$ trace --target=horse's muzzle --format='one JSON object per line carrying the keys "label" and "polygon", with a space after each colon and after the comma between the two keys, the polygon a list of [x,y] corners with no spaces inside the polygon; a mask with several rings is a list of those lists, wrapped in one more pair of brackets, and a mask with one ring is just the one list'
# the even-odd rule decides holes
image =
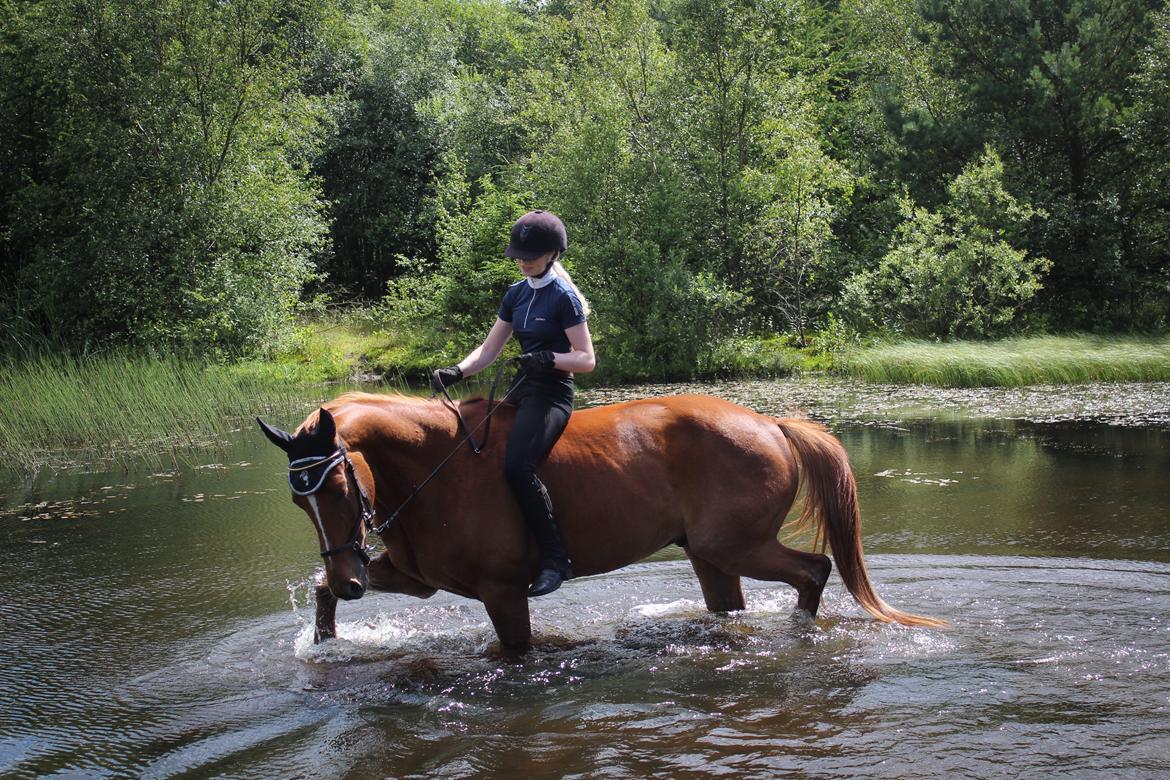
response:
{"label": "horse's muzzle", "polygon": [[356,600],[363,596],[366,589],[366,584],[364,580],[353,577],[344,581],[337,586],[331,586],[334,595],[343,600]]}

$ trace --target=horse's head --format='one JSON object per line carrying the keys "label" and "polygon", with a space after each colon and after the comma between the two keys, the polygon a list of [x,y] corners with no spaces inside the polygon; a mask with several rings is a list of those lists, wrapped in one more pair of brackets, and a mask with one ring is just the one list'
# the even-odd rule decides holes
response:
{"label": "horse's head", "polygon": [[369,557],[364,550],[365,537],[372,520],[372,497],[360,484],[350,454],[338,437],[334,418],[326,409],[320,408],[315,426],[303,425],[294,435],[257,420],[265,435],[289,456],[289,483],[293,493],[293,501],[309,515],[319,536],[321,554],[324,558],[328,586],[336,597],[347,600],[361,598],[367,586]]}

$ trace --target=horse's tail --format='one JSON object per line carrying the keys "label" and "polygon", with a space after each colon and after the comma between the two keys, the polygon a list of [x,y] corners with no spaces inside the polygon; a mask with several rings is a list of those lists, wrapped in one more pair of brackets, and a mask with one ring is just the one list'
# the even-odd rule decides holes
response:
{"label": "horse's tail", "polygon": [[800,478],[806,492],[803,510],[797,523],[798,527],[813,526],[817,543],[822,551],[827,543],[846,587],[860,605],[878,620],[914,626],[945,626],[945,621],[900,611],[890,606],[877,595],[870,580],[864,560],[861,535],[861,521],[855,481],[844,446],[821,425],[805,419],[783,419],[777,421],[796,455],[800,469]]}

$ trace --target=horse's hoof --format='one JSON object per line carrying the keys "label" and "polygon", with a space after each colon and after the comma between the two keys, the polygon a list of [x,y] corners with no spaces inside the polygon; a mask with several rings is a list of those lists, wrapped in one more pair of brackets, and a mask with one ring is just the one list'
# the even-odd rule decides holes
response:
{"label": "horse's hoof", "polygon": [[484,655],[491,660],[509,662],[519,662],[523,660],[525,655],[531,650],[531,645],[527,642],[506,644],[498,640],[489,644],[484,651]]}
{"label": "horse's hoof", "polygon": [[327,632],[321,631],[314,631],[314,644],[320,644],[327,640],[336,638],[336,633],[332,631]]}
{"label": "horse's hoof", "polygon": [[793,631],[793,638],[805,641],[813,641],[816,636],[822,633],[822,629],[818,624],[815,617],[806,611],[798,608],[794,610],[790,616],[789,621]]}

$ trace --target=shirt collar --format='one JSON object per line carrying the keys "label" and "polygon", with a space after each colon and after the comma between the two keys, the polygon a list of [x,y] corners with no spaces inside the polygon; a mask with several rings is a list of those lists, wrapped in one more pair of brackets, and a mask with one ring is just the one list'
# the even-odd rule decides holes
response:
{"label": "shirt collar", "polygon": [[534,289],[540,289],[552,283],[557,277],[557,275],[554,269],[550,269],[542,278],[529,277],[525,277],[528,285]]}

